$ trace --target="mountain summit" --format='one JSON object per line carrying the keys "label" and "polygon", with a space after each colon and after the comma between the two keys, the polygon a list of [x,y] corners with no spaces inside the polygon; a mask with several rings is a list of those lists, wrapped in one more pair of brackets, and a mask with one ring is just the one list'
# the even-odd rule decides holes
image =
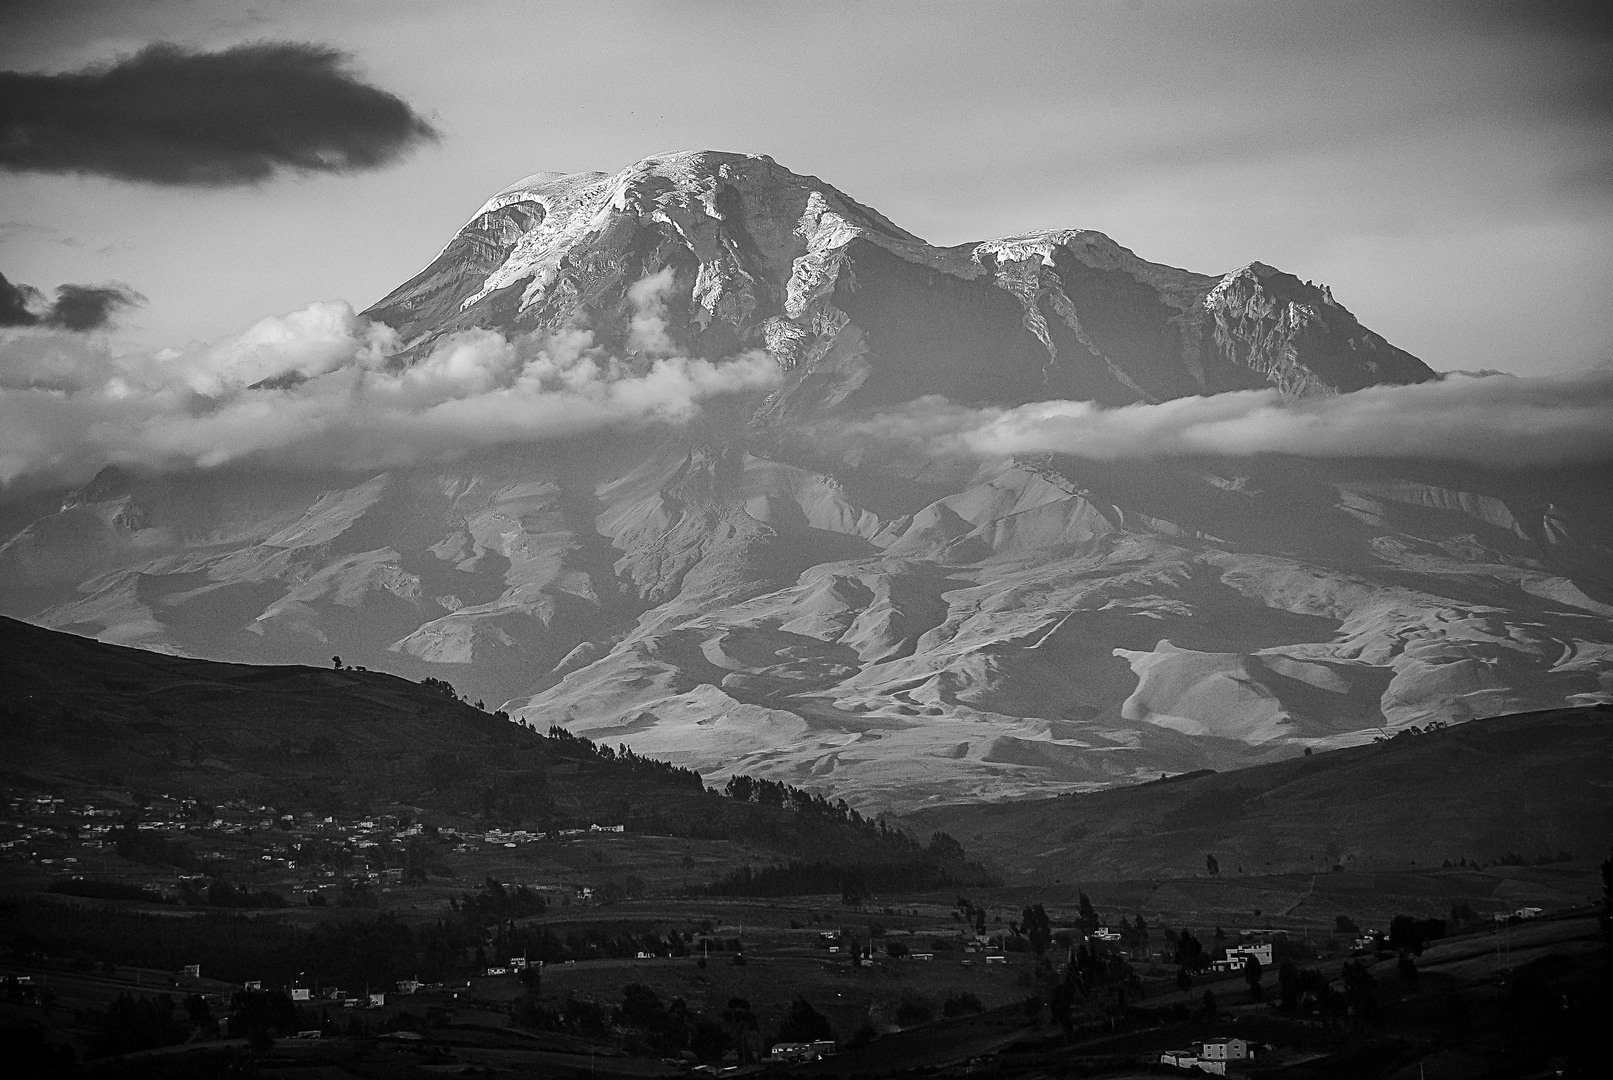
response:
{"label": "mountain summit", "polygon": [[501,191],[484,205],[430,266],[365,313],[398,329],[415,350],[457,330],[546,331],[586,317],[610,345],[624,347],[633,283],[670,270],[673,337],[692,355],[717,356],[764,348],[791,374],[779,400],[787,406],[882,405],[934,392],[966,404],[1016,404],[1051,397],[1113,405],[1272,385],[1294,393],[1340,391],[1435,378],[1428,366],[1363,327],[1326,290],[1256,262],[1216,278],[1145,261],[1101,233],[1069,228],[937,249],[816,177],[795,174],[768,158],[699,150],[647,158],[618,173],[535,174]]}
{"label": "mountain summit", "polygon": [[1597,470],[1502,471],[1448,463],[1265,456],[1103,462],[1062,455],[942,460],[821,436],[929,394],[980,407],[1065,399],[1124,405],[1261,386],[1308,396],[1435,378],[1427,366],[1360,325],[1325,289],[1256,262],[1216,278],[1147,262],[1096,231],[1064,230],[937,249],[825,183],[758,157],[702,152],[649,158],[617,174],[535,174],[491,198],[426,269],[366,313],[397,331],[393,370],[444,364],[456,341],[588,339],[603,368],[647,372],[662,358],[715,359],[767,352],[783,373],[684,423],[465,451],[453,460],[358,474],[337,468],[106,474],[34,520],[19,520],[0,549],[0,612],[103,639],[225,660],[352,663],[441,680],[546,729],[550,724],[691,766],[716,783],[738,769],[877,808],[1102,786],[1188,770],[1279,759],[1416,725],[1613,699],[1613,522]]}

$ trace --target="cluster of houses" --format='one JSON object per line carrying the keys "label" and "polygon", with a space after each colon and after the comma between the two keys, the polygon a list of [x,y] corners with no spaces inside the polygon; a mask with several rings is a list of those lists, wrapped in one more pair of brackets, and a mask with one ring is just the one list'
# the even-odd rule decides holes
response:
{"label": "cluster of houses", "polygon": [[783,1042],[772,1044],[767,1060],[773,1062],[794,1063],[815,1061],[834,1053],[837,1046],[833,1040],[817,1040],[808,1042]]}
{"label": "cluster of houses", "polygon": [[70,870],[80,860],[67,852],[74,849],[99,849],[105,846],[104,837],[116,827],[117,811],[86,804],[69,806],[63,798],[47,795],[12,797],[6,803],[6,813],[0,820],[0,860],[28,861],[43,866],[58,866]]}
{"label": "cluster of houses", "polygon": [[1193,1069],[1217,1075],[1226,1075],[1229,1063],[1254,1060],[1257,1047],[1244,1039],[1233,1037],[1221,1037],[1207,1040],[1188,1049],[1165,1051],[1159,1058],[1159,1063],[1185,1069]]}
{"label": "cluster of houses", "polygon": [[[312,987],[290,987],[289,995],[294,1002],[308,1002],[321,1001],[340,1005],[344,1009],[370,1008],[375,1009],[385,1008],[387,996],[386,992],[372,992],[367,990],[361,995],[352,994],[345,990],[333,987],[321,988],[316,992]],[[248,983],[247,988],[252,990],[254,984]]]}
{"label": "cluster of houses", "polygon": [[[340,893],[343,887],[372,886],[383,890],[404,884],[404,868],[396,865],[398,849],[428,830],[421,824],[387,814],[344,819],[307,812],[292,814],[241,799],[209,806],[194,799],[141,795],[137,831],[187,838],[187,844],[204,863],[224,864],[250,859],[259,871],[292,873],[303,880],[290,885],[295,894],[314,904]],[[82,872],[85,853],[110,848],[110,834],[128,818],[130,805],[108,806],[47,795],[11,796],[0,813],[0,860],[22,861],[68,873]],[[610,836],[626,833],[624,824],[594,824],[584,828],[569,828],[550,832],[492,829],[474,831],[445,828],[435,831],[459,853],[487,846],[511,848],[542,840]],[[153,887],[166,898],[173,899],[208,874],[182,875],[167,887]],[[212,877],[229,871],[211,871]]]}
{"label": "cluster of houses", "polygon": [[567,839],[605,834],[625,834],[625,825],[600,825],[596,823],[584,828],[569,828],[549,831],[539,831],[490,829],[480,833],[463,833],[450,829],[440,831],[443,837],[460,841],[453,849],[457,854],[478,850],[477,842],[490,846],[513,848],[526,844],[554,838]]}

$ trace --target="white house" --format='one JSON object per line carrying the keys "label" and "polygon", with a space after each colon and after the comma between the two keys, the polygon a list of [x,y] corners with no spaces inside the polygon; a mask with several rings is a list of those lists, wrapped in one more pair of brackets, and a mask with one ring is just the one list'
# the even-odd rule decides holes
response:
{"label": "white house", "polygon": [[1206,1060],[1215,1061],[1248,1060],[1254,1058],[1254,1049],[1246,1040],[1234,1037],[1228,1038],[1223,1037],[1204,1041],[1201,1048],[1201,1057]]}
{"label": "white house", "polygon": [[1273,945],[1269,942],[1258,944],[1243,944],[1227,947],[1226,956],[1230,960],[1251,956],[1258,960],[1263,967],[1270,967],[1273,962]]}

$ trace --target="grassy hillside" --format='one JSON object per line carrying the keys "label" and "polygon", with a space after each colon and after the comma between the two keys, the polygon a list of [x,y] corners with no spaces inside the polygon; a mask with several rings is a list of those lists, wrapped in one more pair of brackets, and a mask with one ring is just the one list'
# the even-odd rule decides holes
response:
{"label": "grassy hillside", "polygon": [[17,794],[50,794],[70,800],[91,797],[114,804],[145,793],[216,804],[237,799],[290,812],[365,814],[396,805],[537,830],[622,822],[631,833],[740,840],[783,858],[883,860],[910,850],[852,815],[796,813],[710,794],[696,774],[569,737],[551,738],[456,700],[443,684],[426,685],[367,670],[225,664],[121,648],[0,617],[0,726],[7,754],[0,764],[0,786]]}
{"label": "grassy hillside", "polygon": [[957,805],[921,811],[903,819],[915,829],[948,831],[975,852],[989,855],[1011,880],[1018,874],[1075,879],[1208,876],[1207,856],[1214,855],[1220,876],[1365,870],[1383,871],[1504,862],[1602,859],[1613,842],[1613,708],[1598,706],[1490,718],[1385,742],[1320,753],[1226,773],[1191,774],[1128,787],[1043,800]]}

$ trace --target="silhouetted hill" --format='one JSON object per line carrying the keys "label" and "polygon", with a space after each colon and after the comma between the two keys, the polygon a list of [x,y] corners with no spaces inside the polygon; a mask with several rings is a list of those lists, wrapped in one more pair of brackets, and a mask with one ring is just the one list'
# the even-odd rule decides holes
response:
{"label": "silhouetted hill", "polygon": [[745,840],[785,857],[880,858],[908,851],[903,840],[884,836],[869,822],[841,810],[807,814],[735,801],[706,791],[697,774],[562,734],[552,738],[454,699],[446,684],[418,684],[381,672],[225,664],[114,646],[0,617],[0,725],[6,750],[0,784],[19,792],[45,792],[69,798],[102,793],[143,792],[215,803],[238,799],[289,810],[368,812],[396,804],[547,828],[624,822],[630,831]]}
{"label": "silhouetted hill", "polygon": [[1503,716],[1222,773],[1203,773],[1054,799],[955,805],[920,811],[904,819],[921,830],[943,829],[1004,869],[1093,878],[1207,875],[1207,855],[1215,855],[1220,875],[1419,868],[1501,862],[1604,858],[1613,837],[1613,708],[1597,706]]}

